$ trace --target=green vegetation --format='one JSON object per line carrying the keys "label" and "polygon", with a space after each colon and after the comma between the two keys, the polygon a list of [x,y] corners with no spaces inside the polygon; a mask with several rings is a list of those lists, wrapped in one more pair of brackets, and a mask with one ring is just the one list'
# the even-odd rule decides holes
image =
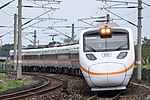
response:
{"label": "green vegetation", "polygon": [[0,65],[0,70],[13,70],[12,66],[10,66],[10,65],[6,63],[4,66],[4,64]]}
{"label": "green vegetation", "polygon": [[26,80],[16,80],[14,81],[9,81],[3,84],[0,84],[0,91],[4,91],[18,87],[22,86],[30,81]]}
{"label": "green vegetation", "polygon": [[[146,65],[148,66],[142,66],[142,80],[145,84],[149,84],[150,86],[150,65]],[[133,80],[135,81],[139,81],[137,79],[137,65],[134,70],[133,76]]]}
{"label": "green vegetation", "polygon": [[32,81],[30,80],[13,80],[13,79],[8,81],[7,78],[10,77],[3,73],[0,73],[0,81],[1,79],[0,88],[0,92],[9,90],[10,89],[11,89],[23,86],[23,85],[28,83]]}
{"label": "green vegetation", "polygon": [[3,45],[0,49],[0,56],[3,56],[8,57],[9,55],[9,51],[13,49],[14,45],[12,44],[7,44]]}
{"label": "green vegetation", "polygon": [[[145,66],[150,67],[150,38],[149,40],[147,37],[143,37],[145,38],[142,38],[142,65],[144,66],[147,65]],[[136,48],[137,50],[137,45],[135,45],[136,56],[137,56],[137,51]],[[147,66],[148,64],[149,66]],[[136,58],[137,58],[138,57],[136,57]]]}
{"label": "green vegetation", "polygon": [[[145,38],[142,38],[142,81],[144,81],[146,83],[150,84],[150,39],[146,38],[148,37],[143,37]],[[137,67],[135,67],[133,76],[133,80],[135,80],[136,82],[137,78]],[[136,55],[137,57],[137,50],[136,52],[137,45],[135,45],[136,49],[135,47]]]}
{"label": "green vegetation", "polygon": [[3,73],[0,73],[0,79],[2,79],[6,77],[7,76]]}

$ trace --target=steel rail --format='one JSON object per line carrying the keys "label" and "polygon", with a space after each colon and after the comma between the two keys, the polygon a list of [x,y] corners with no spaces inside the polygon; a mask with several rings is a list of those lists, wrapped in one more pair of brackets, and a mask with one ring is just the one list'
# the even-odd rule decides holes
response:
{"label": "steel rail", "polygon": [[33,88],[25,90],[24,90],[17,92],[9,94],[3,95],[0,96],[0,100],[14,100],[24,98],[30,97],[34,95],[40,95],[54,90],[61,87],[62,85],[62,81],[60,84],[53,87],[48,87],[52,84],[51,83],[49,80],[53,78],[54,79],[61,81],[60,79],[50,76],[48,76],[41,74],[35,74],[29,73],[25,73],[23,74],[30,75],[35,75],[41,79],[45,80],[44,84],[40,86]]}
{"label": "steel rail", "polygon": [[[112,97],[106,97],[102,99],[104,100],[118,100],[120,97],[122,93],[122,91],[120,92],[114,96]],[[97,94],[95,95],[90,97],[86,100],[98,100],[102,98],[97,95]]]}

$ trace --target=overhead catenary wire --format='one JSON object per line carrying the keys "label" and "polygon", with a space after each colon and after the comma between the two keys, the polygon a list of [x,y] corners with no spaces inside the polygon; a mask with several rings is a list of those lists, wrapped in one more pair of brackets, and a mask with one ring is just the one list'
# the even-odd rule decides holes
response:
{"label": "overhead catenary wire", "polygon": [[105,9],[103,10],[105,10],[112,14],[125,21],[128,22],[128,23],[133,25],[134,26],[139,27],[137,25],[130,21],[120,16],[109,10]]}
{"label": "overhead catenary wire", "polygon": [[96,1],[108,2],[110,2],[120,3],[129,4],[139,4],[137,2],[127,1],[123,1],[111,0],[98,0]]}
{"label": "overhead catenary wire", "polygon": [[0,28],[13,28],[13,26],[6,26],[0,25]]}
{"label": "overhead catenary wire", "polygon": [[0,9],[1,9],[7,6],[14,1],[16,0],[13,0],[1,6]]}
{"label": "overhead catenary wire", "polygon": [[72,38],[71,37],[65,34],[54,28],[50,28],[61,34],[68,38]]}
{"label": "overhead catenary wire", "polygon": [[[21,25],[23,26],[25,25],[28,24],[34,20],[38,19],[39,18],[45,14],[53,10],[55,10],[55,8],[53,8],[49,10],[34,18],[29,20],[29,21],[26,22]],[[30,25],[26,27],[22,28],[22,30],[23,30],[30,27],[31,26],[36,24],[44,20],[42,20],[41,18],[41,20]],[[4,35],[3,33],[4,36],[13,32],[13,30],[12,30],[8,32],[7,31]],[[56,18],[54,18],[56,19],[52,18],[49,17],[49,20],[60,20]],[[14,1],[16,0],[12,0],[12,1],[7,4],[7,5]],[[61,20],[65,20],[66,21],[68,19],[59,19]],[[3,5],[2,7],[4,7]],[[5,6],[6,6],[6,5],[5,4]]]}
{"label": "overhead catenary wire", "polygon": [[96,26],[92,24],[85,21],[81,19],[77,20],[80,21],[91,26],[95,27]]}
{"label": "overhead catenary wire", "polygon": [[[42,8],[44,9],[45,12],[47,10],[45,8],[42,4]],[[50,13],[47,13],[48,17],[50,18],[52,17],[48,14]],[[52,21],[54,24],[56,23],[52,20]],[[42,2],[41,1],[41,3],[42,3]]]}
{"label": "overhead catenary wire", "polygon": [[34,18],[28,21],[21,25],[23,26],[27,24],[40,17],[49,12],[53,10],[54,9],[51,9],[47,11]]}
{"label": "overhead catenary wire", "polygon": [[137,6],[133,6],[125,7],[113,7],[109,6],[111,7],[104,7],[106,8],[102,7],[98,8],[102,10],[103,9],[127,9],[131,8],[129,9],[134,8],[139,8]]}
{"label": "overhead catenary wire", "polygon": [[[43,8],[43,7],[35,6],[24,5],[21,7],[32,8]],[[44,7],[45,9],[60,9],[58,8],[48,7]]]}
{"label": "overhead catenary wire", "polygon": [[[14,16],[10,14],[9,14],[6,12],[2,10],[4,8],[10,4],[14,1],[16,0],[13,0],[1,6],[0,9],[3,13],[9,16]],[[3,3],[2,0],[1,3]]]}
{"label": "overhead catenary wire", "polygon": [[[45,25],[45,27],[39,26],[32,26],[30,27],[37,28],[72,28],[72,26],[50,26],[46,27]],[[88,27],[76,26],[78,27],[73,27],[76,28],[94,28],[92,27]]]}
{"label": "overhead catenary wire", "polygon": [[143,4],[149,7],[150,7],[150,4],[146,3],[142,1]]}
{"label": "overhead catenary wire", "polygon": [[[51,18],[53,17],[49,18],[50,17],[46,18],[37,18],[33,20],[62,20],[67,21],[69,19],[57,18]],[[22,19],[34,19],[32,18],[27,18],[23,17]]]}

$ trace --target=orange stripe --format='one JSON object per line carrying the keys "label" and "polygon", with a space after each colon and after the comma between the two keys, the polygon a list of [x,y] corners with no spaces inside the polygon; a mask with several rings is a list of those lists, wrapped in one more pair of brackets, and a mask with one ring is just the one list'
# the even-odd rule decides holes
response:
{"label": "orange stripe", "polygon": [[110,75],[121,74],[126,72],[130,70],[135,64],[135,62],[133,62],[129,67],[124,70],[116,72],[104,73],[98,73],[89,71],[83,67],[81,65],[80,67],[83,71],[89,74],[94,75]]}
{"label": "orange stripe", "polygon": [[79,62],[79,59],[50,59],[44,60],[38,59],[40,60],[22,60],[22,62]]}

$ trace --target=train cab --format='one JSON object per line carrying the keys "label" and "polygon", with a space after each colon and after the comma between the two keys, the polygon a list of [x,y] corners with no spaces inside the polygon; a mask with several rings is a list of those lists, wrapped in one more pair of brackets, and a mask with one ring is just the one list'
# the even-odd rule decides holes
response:
{"label": "train cab", "polygon": [[89,29],[82,31],[79,44],[80,44],[79,49],[80,49],[79,53],[80,63],[80,67],[85,78],[90,87],[91,87],[92,91],[111,90],[117,90],[126,89],[126,85],[127,85],[131,77],[133,69],[135,59],[134,56],[134,50],[133,37],[131,29],[127,28],[119,27],[103,27],[99,28]]}

